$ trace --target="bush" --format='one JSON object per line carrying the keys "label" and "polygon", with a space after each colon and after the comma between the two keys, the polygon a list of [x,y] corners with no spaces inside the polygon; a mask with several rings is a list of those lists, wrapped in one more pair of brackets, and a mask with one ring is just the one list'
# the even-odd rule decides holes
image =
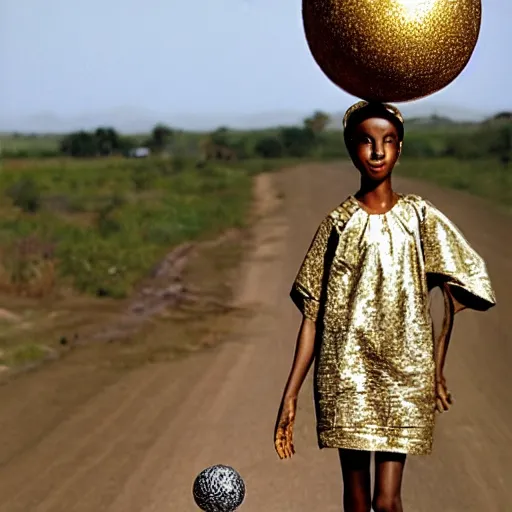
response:
{"label": "bush", "polygon": [[135,190],[139,192],[147,190],[152,187],[154,183],[156,178],[156,172],[152,169],[141,168],[137,168],[132,171],[132,180]]}
{"label": "bush", "polygon": [[421,137],[413,135],[404,140],[403,151],[403,157],[424,158],[431,158],[436,156],[436,150],[431,140],[425,137]]}
{"label": "bush", "polygon": [[20,179],[9,188],[7,192],[7,196],[10,197],[14,205],[15,206],[28,213],[34,213],[38,211],[41,205],[41,196],[39,188],[34,179],[30,177],[24,177]]}
{"label": "bush", "polygon": [[280,138],[286,155],[292,157],[304,157],[310,155],[315,145],[315,134],[311,129],[307,128],[290,127],[288,128],[283,128],[280,133]]}
{"label": "bush", "polygon": [[182,171],[186,168],[187,164],[187,160],[182,156],[175,156],[172,161],[172,167],[173,171],[178,173]]}
{"label": "bush", "polygon": [[276,137],[265,137],[258,141],[254,149],[255,154],[263,158],[279,158],[283,156],[283,146],[280,140]]}
{"label": "bush", "polygon": [[125,200],[121,195],[115,194],[110,198],[109,198],[104,206],[99,209],[97,221],[97,229],[102,237],[106,237],[121,230],[122,220],[119,216],[115,217],[116,210],[122,206],[125,202]]}
{"label": "bush", "polygon": [[37,297],[46,295],[53,290],[55,283],[55,271],[54,248],[53,244],[45,242],[34,236],[23,236],[4,245],[0,252],[0,289],[5,292],[28,296]]}

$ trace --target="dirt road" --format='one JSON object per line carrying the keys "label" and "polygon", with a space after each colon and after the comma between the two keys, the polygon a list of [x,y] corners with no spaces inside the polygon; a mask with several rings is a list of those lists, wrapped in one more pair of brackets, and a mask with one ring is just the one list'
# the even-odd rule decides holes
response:
{"label": "dirt road", "polygon": [[[251,309],[252,315],[239,323],[230,339],[220,346],[176,363],[158,363],[118,375],[107,369],[85,364],[72,356],[24,376],[0,388],[0,512],[181,512],[197,510],[191,498],[191,487],[196,474],[207,465],[222,463],[232,465],[242,473],[247,486],[247,496],[241,512],[340,511],[341,481],[336,451],[317,449],[310,379],[305,385],[300,399],[296,439],[297,455],[290,461],[279,461],[273,450],[272,431],[279,398],[291,361],[299,317],[288,298],[288,289],[319,220],[358,186],[356,172],[337,166],[310,165],[271,176],[262,176],[257,180],[258,220],[254,226],[253,250],[241,274],[238,304]],[[511,456],[512,452],[511,364],[512,328],[512,244],[509,234],[512,220],[489,210],[485,203],[458,193],[396,179],[398,191],[412,191],[430,199],[458,224],[487,261],[500,305],[487,313],[464,312],[457,319],[446,374],[456,402],[452,411],[439,419],[433,456],[409,458],[404,485],[405,509],[409,512],[512,512]]]}

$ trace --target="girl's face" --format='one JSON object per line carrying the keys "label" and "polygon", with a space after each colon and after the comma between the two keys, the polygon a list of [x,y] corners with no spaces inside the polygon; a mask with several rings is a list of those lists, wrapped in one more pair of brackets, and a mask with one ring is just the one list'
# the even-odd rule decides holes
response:
{"label": "girl's face", "polygon": [[351,153],[354,163],[364,178],[374,181],[380,182],[389,177],[398,159],[400,152],[400,142],[397,130],[393,123],[383,118],[374,117],[376,118],[368,118],[355,127],[351,147]]}

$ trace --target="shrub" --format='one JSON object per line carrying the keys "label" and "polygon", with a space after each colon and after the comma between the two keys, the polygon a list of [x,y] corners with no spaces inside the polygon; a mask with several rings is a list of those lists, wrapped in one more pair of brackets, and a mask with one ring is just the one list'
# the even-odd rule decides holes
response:
{"label": "shrub", "polygon": [[34,213],[38,211],[41,205],[41,196],[39,188],[34,179],[30,177],[23,177],[12,185],[7,192],[8,198],[9,196],[15,206],[28,213]]}

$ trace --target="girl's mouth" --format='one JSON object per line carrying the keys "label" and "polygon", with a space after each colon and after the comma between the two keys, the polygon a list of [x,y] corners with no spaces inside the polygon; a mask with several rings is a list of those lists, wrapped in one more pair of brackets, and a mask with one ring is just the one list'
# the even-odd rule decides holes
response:
{"label": "girl's mouth", "polygon": [[375,170],[379,170],[383,168],[385,165],[385,163],[383,162],[378,162],[380,163],[374,162],[376,163],[369,162],[369,166],[373,169]]}

